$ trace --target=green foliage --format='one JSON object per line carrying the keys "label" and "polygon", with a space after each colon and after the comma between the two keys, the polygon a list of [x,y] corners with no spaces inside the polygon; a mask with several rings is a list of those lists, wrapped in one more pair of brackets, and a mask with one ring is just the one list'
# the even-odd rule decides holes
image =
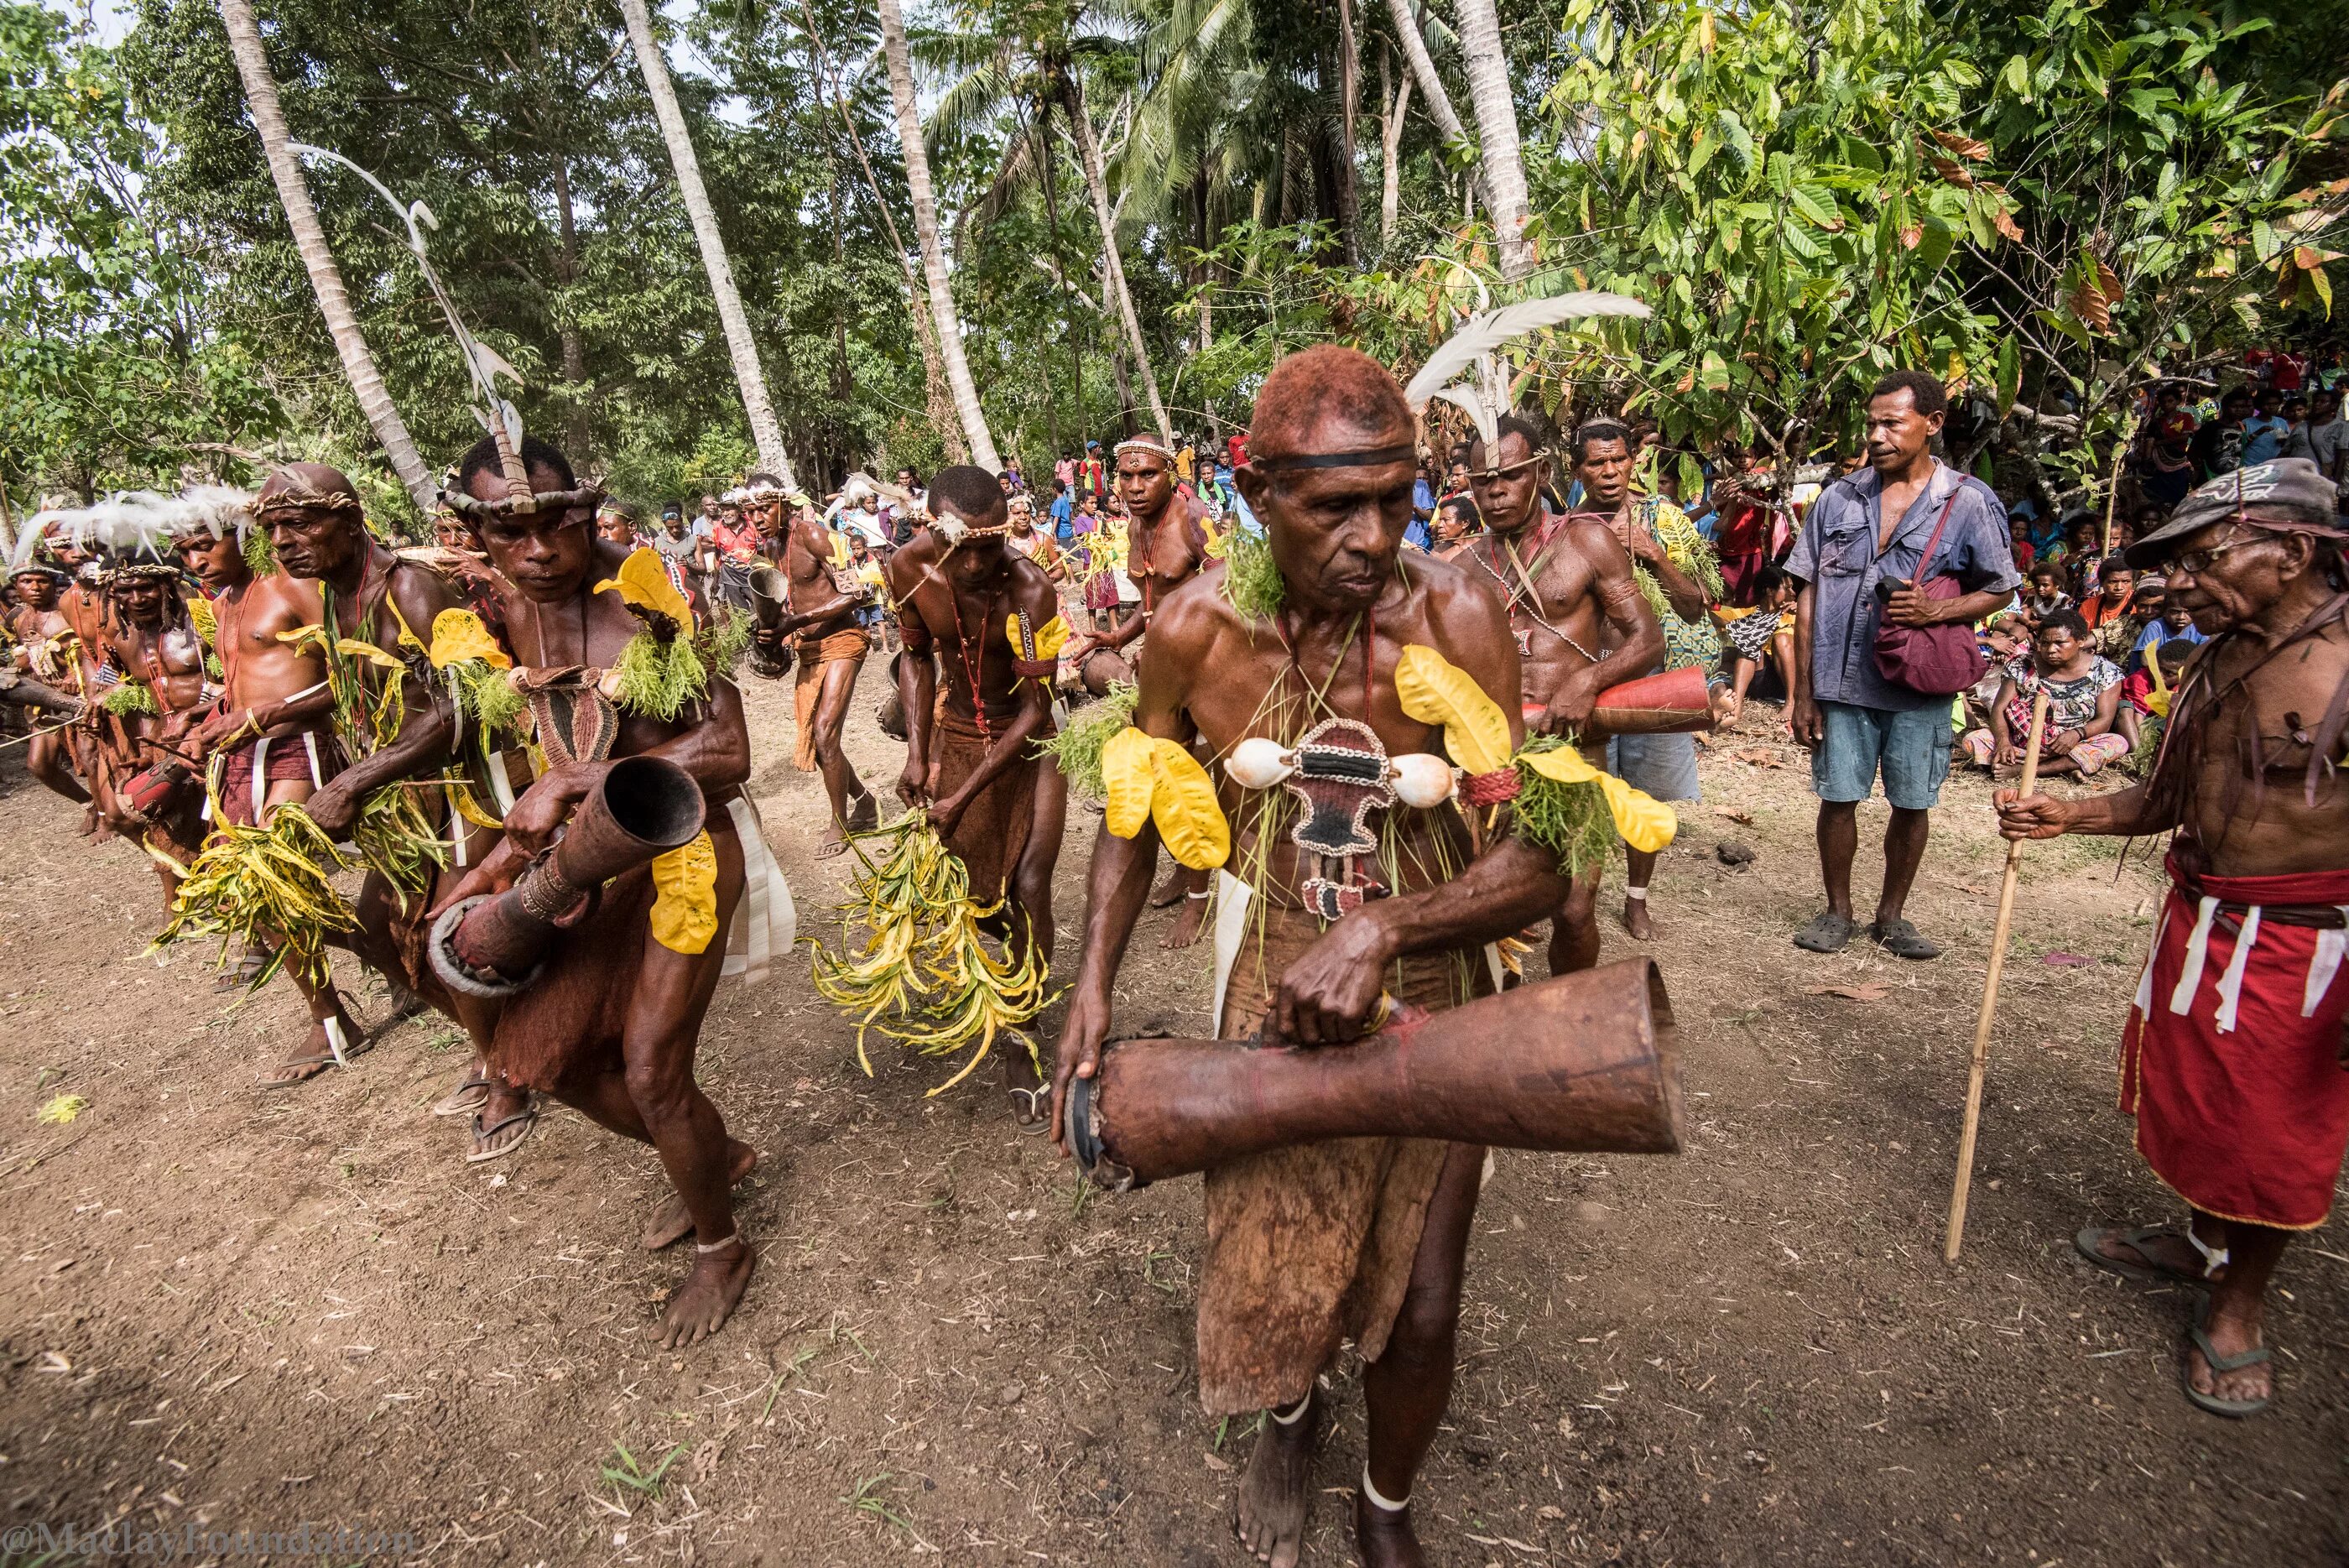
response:
{"label": "green foliage", "polygon": [[476,658],[451,665],[457,693],[465,715],[482,737],[493,737],[509,732],[521,734],[528,701],[513,687],[505,671]]}
{"label": "green foliage", "polygon": [[103,712],[119,717],[153,716],[160,712],[151,688],[143,680],[125,679],[108,690],[100,703]]}
{"label": "green foliage", "polygon": [[709,622],[694,638],[695,651],[711,678],[733,678],[749,647],[754,628],[750,617],[720,606]]}
{"label": "green foliage", "polygon": [[680,637],[663,639],[647,628],[630,639],[613,667],[616,685],[616,704],[630,711],[664,722],[675,721],[689,703],[705,698],[709,689],[709,672],[690,639]]}
{"label": "green foliage", "polygon": [[[1604,794],[1595,779],[1570,784],[1546,776],[1518,760],[1515,765],[1520,790],[1513,804],[1514,835],[1556,856],[1560,868],[1572,877],[1604,861],[1616,841],[1616,828]],[[1557,749],[1568,742],[1554,734],[1530,737],[1520,750],[1519,758]]]}
{"label": "green foliage", "polygon": [[246,530],[240,542],[241,553],[249,569],[257,576],[273,576],[278,567],[273,545],[267,532],[256,524]]}
{"label": "green foliage", "polygon": [[1133,684],[1112,683],[1102,699],[1083,710],[1054,736],[1036,743],[1037,753],[1050,757],[1073,791],[1092,800],[1102,800],[1107,796],[1101,764],[1102,752],[1109,741],[1130,725],[1139,692]]}
{"label": "green foliage", "polygon": [[1278,613],[1285,600],[1286,585],[1266,536],[1244,528],[1234,530],[1225,555],[1226,572],[1222,587],[1225,597],[1242,616],[1250,619],[1268,618]]}

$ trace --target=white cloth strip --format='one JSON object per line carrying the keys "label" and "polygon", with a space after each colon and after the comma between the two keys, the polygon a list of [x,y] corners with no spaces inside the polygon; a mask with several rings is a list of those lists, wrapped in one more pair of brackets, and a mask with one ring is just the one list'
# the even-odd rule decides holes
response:
{"label": "white cloth strip", "polygon": [[1210,1038],[1219,1035],[1228,981],[1246,929],[1247,915],[1253,894],[1248,885],[1219,868],[1216,878],[1217,900],[1215,926],[1215,981],[1208,1033]]}
{"label": "white cloth strip", "polygon": [[311,779],[314,788],[323,788],[325,784],[317,742],[317,735],[316,730],[305,730],[303,736],[306,750]]}
{"label": "white cloth strip", "polygon": [[1497,941],[1485,943],[1483,950],[1494,987],[1496,992],[1505,988],[1506,967],[1500,952]]}
{"label": "white cloth strip", "polygon": [[502,752],[492,751],[487,758],[487,770],[492,793],[498,803],[501,818],[511,812],[516,798],[511,784],[510,776]]}
{"label": "white cloth strip", "polygon": [[333,1059],[338,1064],[347,1064],[347,1048],[339,1017],[331,1017],[324,1021],[323,1026]]}
{"label": "white cloth strip", "polygon": [[1305,1417],[1310,1406],[1312,1396],[1310,1390],[1290,1410],[1285,1411],[1276,1408],[1271,1411],[1272,1418],[1282,1426],[1291,1426]]}
{"label": "white cloth strip", "polygon": [[266,761],[271,743],[267,736],[256,740],[253,752],[251,768],[251,808],[254,825],[260,825],[263,816],[267,790]]}
{"label": "white cloth strip", "polygon": [[[2302,1017],[2313,1017],[2342,967],[2345,950],[2349,952],[2349,929],[2319,929],[2306,981]],[[2349,925],[2349,905],[2338,906],[2345,925]]]}
{"label": "white cloth strip", "polygon": [[2230,1033],[2235,1027],[2248,961],[2254,947],[2261,919],[2261,909],[2254,905],[2246,913],[2233,952],[2218,985],[2219,1006],[2215,1022],[2217,1033]]}
{"label": "white cloth strip", "polygon": [[2164,899],[2154,923],[2153,935],[2134,1001],[2134,1007],[2141,1017],[2148,1017],[2152,1009],[2153,998],[2153,971],[2168,916],[2168,900]]}
{"label": "white cloth strip", "polygon": [[2207,961],[2209,932],[2220,903],[2215,897],[2205,896],[2199,901],[2198,916],[2191,933],[2181,975],[2169,998],[2168,1008],[2173,1014],[2189,1013]]}
{"label": "white cloth strip", "polygon": [[720,977],[742,976],[748,984],[759,984],[767,978],[774,954],[792,950],[796,940],[796,906],[782,870],[765,840],[761,817],[747,797],[739,795],[727,805],[743,852],[744,890],[737,918],[730,921],[726,952]]}

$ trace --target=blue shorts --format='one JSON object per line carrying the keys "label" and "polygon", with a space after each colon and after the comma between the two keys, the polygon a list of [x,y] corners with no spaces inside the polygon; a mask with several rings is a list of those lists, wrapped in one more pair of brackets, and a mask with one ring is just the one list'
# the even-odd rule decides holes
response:
{"label": "blue shorts", "polygon": [[1685,802],[1701,798],[1693,735],[1686,733],[1620,735],[1608,740],[1602,768],[1660,802]]}
{"label": "blue shorts", "polygon": [[1922,810],[1934,807],[1950,767],[1953,733],[1951,705],[1943,703],[1914,710],[1891,710],[1818,701],[1825,733],[1812,754],[1813,791],[1824,801],[1855,803],[1870,797],[1880,767],[1886,798],[1896,809]]}

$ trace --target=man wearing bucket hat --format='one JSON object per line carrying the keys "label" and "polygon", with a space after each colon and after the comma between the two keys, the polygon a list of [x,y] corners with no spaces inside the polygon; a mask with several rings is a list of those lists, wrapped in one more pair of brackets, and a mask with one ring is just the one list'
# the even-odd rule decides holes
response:
{"label": "man wearing bucket hat", "polygon": [[2349,983],[2341,973],[2349,929],[2349,785],[2340,773],[2349,720],[2349,537],[2329,483],[2308,460],[2288,459],[2240,468],[2189,493],[2167,523],[2129,547],[2129,565],[2166,575],[2168,594],[2209,639],[2185,668],[2151,776],[2132,791],[2070,801],[2000,791],[2001,831],[2013,839],[2081,832],[2131,836],[2175,830],[2166,866],[2172,881],[2124,1033],[2121,1109],[2137,1116],[2136,1146],[2158,1177],[2190,1205],[2185,1228],[2084,1229],[2075,1244],[2090,1262],[2134,1279],[2208,1290],[2190,1332],[2184,1393],[2200,1408],[2236,1417],[2258,1413],[2272,1397],[2272,1370],[2261,1333],[2267,1283],[2289,1239],[2324,1221],[2349,1138],[2349,1072],[2343,1071]]}

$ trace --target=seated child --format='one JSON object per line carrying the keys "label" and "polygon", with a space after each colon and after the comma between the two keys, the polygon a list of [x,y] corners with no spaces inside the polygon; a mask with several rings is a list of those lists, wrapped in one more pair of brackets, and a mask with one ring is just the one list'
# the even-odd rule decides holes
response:
{"label": "seated child", "polygon": [[[2127,667],[2132,671],[2141,668],[2144,659],[2152,649],[2174,639],[2198,645],[2207,639],[2193,624],[2190,613],[2182,607],[2168,602],[2165,595],[2160,601],[2158,610],[2138,633],[2132,646]],[[2140,590],[2139,597],[2149,590]]]}
{"label": "seated child", "polygon": [[1965,707],[1963,728],[1968,731],[1989,727],[1992,711],[2004,681],[2006,666],[2018,655],[2029,649],[2032,635],[2020,613],[2011,609],[1993,616],[1978,629],[1978,640],[1988,664],[1983,677],[1963,693]]}
{"label": "seated child", "polygon": [[1765,563],[1757,569],[1753,585],[1759,605],[1751,610],[1716,605],[1713,611],[1725,623],[1724,655],[1728,659],[1731,681],[1729,706],[1720,722],[1724,729],[1736,727],[1750,687],[1757,697],[1784,701],[1791,691],[1795,631],[1795,585],[1775,564]]}
{"label": "seated child", "polygon": [[2160,742],[2171,695],[2176,690],[2187,661],[2199,644],[2181,638],[2163,642],[2148,651],[2142,665],[2124,680],[2116,726],[2130,742],[2132,761],[2149,764]]}
{"label": "seated child", "polygon": [[2078,612],[2066,608],[2047,616],[2037,628],[2032,650],[2007,664],[1988,726],[1968,732],[1961,742],[1977,766],[2004,774],[2020,769],[2035,695],[2044,688],[2050,701],[2040,748],[2040,771],[2046,774],[2075,773],[2086,777],[2130,753],[2130,742],[2114,728],[2123,677],[2117,667],[2094,651]]}
{"label": "seated child", "polygon": [[2014,607],[2033,631],[2049,616],[2074,607],[2075,601],[2064,589],[2065,573],[2060,561],[2042,559],[2031,567],[2028,574],[2028,591]]}

